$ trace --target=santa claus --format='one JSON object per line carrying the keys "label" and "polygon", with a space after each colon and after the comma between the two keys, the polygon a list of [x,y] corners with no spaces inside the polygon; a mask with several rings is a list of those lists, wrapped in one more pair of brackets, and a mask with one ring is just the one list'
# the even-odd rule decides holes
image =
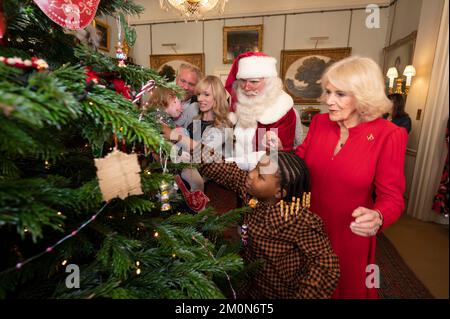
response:
{"label": "santa claus", "polygon": [[257,151],[264,151],[268,148],[289,151],[293,150],[296,131],[296,127],[299,127],[298,116],[294,110],[293,98],[282,90],[282,82],[277,73],[276,64],[276,59],[260,52],[247,52],[240,55],[235,59],[226,82],[225,87],[232,97],[230,119],[236,124],[234,132],[235,138],[235,154],[237,158],[249,157],[253,153]]}

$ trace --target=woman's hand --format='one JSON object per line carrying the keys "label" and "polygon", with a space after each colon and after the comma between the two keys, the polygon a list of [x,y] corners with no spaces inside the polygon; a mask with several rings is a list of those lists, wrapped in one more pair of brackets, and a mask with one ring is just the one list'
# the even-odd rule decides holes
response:
{"label": "woman's hand", "polygon": [[376,235],[383,222],[381,213],[375,210],[370,209],[363,207],[359,207],[353,211],[352,215],[355,219],[350,225],[351,231],[356,234],[362,236],[367,237]]}

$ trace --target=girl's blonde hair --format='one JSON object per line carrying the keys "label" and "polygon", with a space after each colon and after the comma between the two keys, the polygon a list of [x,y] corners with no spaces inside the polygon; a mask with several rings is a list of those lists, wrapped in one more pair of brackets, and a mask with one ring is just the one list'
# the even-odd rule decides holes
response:
{"label": "girl's blonde hair", "polygon": [[330,84],[334,86],[338,89],[351,94],[357,99],[356,108],[359,114],[367,121],[377,118],[390,111],[392,107],[392,102],[386,97],[384,78],[378,64],[370,58],[356,56],[352,56],[336,62],[331,65],[325,72],[321,80],[323,91],[321,98],[322,102],[325,102],[325,90],[327,85]]}
{"label": "girl's blonde hair", "polygon": [[[229,104],[228,104],[226,91],[220,79],[217,76],[209,75],[200,80],[195,89],[195,94],[199,94],[210,86],[212,93],[214,99],[213,112],[215,116],[214,123],[214,127],[221,128],[232,127],[232,123],[228,120],[229,110]],[[197,118],[201,118],[201,115]]]}
{"label": "girl's blonde hair", "polygon": [[145,105],[145,109],[154,109],[160,107],[167,108],[170,103],[176,98],[176,94],[171,90],[164,87],[156,87],[149,93],[149,97],[147,102]]}

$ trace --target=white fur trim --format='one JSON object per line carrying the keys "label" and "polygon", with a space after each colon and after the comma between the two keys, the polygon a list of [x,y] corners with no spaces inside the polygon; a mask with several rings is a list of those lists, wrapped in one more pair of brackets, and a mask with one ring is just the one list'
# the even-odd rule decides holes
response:
{"label": "white fur trim", "polygon": [[235,156],[238,157],[243,157],[253,151],[253,139],[255,135],[256,131],[256,127],[252,128],[244,128],[240,127],[238,122],[234,129],[234,136],[236,141],[234,147]]}
{"label": "white fur trim", "polygon": [[287,114],[294,105],[292,97],[285,92],[283,90],[282,93],[277,99],[274,104],[267,107],[257,120],[259,122],[265,125],[273,123],[277,121]]}
{"label": "white fur trim", "polygon": [[277,70],[276,65],[277,61],[274,57],[260,56],[251,56],[249,57],[241,58],[238,63],[238,71],[236,77],[238,79],[262,78],[273,77],[277,76]]}
{"label": "white fur trim", "polygon": [[236,124],[238,119],[236,114],[234,113],[236,112],[229,112],[228,116],[228,120],[234,125]]}

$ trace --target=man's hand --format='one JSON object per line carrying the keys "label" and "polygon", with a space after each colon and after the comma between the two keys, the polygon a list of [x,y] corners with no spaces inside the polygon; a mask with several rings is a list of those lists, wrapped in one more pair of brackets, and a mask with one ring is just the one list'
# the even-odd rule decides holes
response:
{"label": "man's hand", "polygon": [[376,235],[383,222],[382,219],[382,215],[378,211],[369,209],[364,207],[359,207],[353,211],[352,216],[356,219],[350,224],[350,228],[353,233],[362,236],[367,237]]}
{"label": "man's hand", "polygon": [[272,131],[267,131],[263,137],[262,140],[262,145],[266,148],[270,149],[271,150],[279,150],[283,149],[283,146],[281,141],[276,133]]}

